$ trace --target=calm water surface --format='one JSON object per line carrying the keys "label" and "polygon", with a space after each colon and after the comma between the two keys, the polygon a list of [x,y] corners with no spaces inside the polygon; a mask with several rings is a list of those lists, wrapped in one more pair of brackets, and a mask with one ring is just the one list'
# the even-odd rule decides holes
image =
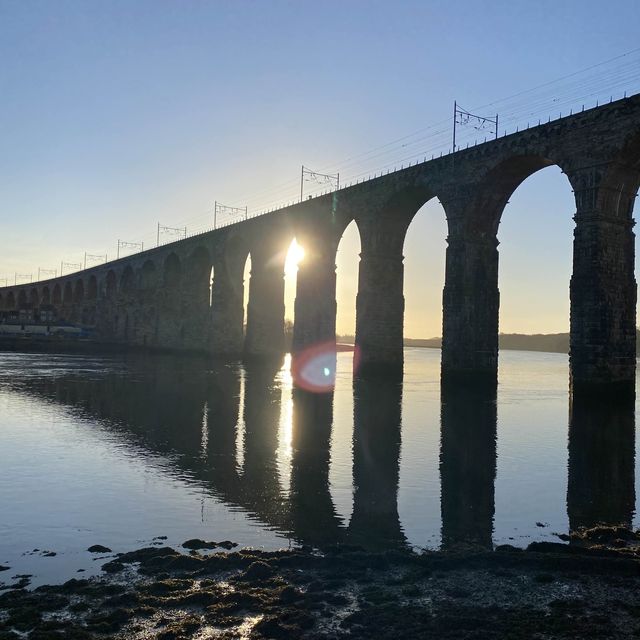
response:
{"label": "calm water surface", "polygon": [[[162,356],[145,357],[0,354],[0,563],[12,568],[0,575],[6,584],[17,573],[35,574],[34,585],[98,571],[100,563],[85,550],[96,542],[121,552],[152,543],[160,535],[172,546],[194,537],[271,549],[304,543],[319,546],[348,541],[373,547],[441,548],[467,541],[487,546],[504,543],[524,546],[533,540],[557,540],[554,534],[598,522],[635,523],[635,404],[568,401],[568,361],[566,355],[502,351],[497,394],[460,389],[440,393],[438,350],[407,349],[404,384],[352,382],[350,353],[339,353],[336,390],[332,395],[315,395],[292,390],[288,361],[282,366],[211,365],[200,360]],[[42,551],[54,551],[57,555],[43,558]]]}

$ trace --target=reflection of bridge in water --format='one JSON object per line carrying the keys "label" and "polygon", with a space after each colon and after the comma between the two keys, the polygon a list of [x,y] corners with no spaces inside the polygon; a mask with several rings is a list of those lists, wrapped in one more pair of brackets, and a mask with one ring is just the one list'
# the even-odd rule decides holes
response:
{"label": "reflection of bridge in water", "polygon": [[[207,370],[201,361],[164,357],[131,359],[124,373],[121,366],[93,376],[67,372],[60,375],[32,376],[12,383],[18,390],[74,407],[147,452],[164,457],[178,471],[205,486],[210,494],[233,508],[240,508],[258,521],[301,542],[319,546],[337,543],[353,543],[375,548],[408,547],[397,510],[400,461],[402,384],[372,379],[354,382],[353,475],[353,511],[348,524],[338,515],[331,495],[329,477],[333,414],[333,394],[311,394],[276,380],[280,365],[219,365]],[[497,419],[495,386],[475,388],[442,388],[440,456],[442,537],[443,548],[452,548],[463,542],[490,548],[493,531]],[[601,523],[630,525],[635,505],[634,468],[635,415],[633,402],[590,400],[573,398],[569,423],[569,470],[567,504],[571,529]],[[283,474],[277,452],[284,447],[290,450],[289,469]]]}

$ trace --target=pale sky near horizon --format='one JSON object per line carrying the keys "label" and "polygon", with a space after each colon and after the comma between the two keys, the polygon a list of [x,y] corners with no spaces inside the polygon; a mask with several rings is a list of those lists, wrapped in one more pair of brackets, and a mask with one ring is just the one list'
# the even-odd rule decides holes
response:
{"label": "pale sky near horizon", "polygon": [[[639,48],[640,6],[638,0],[492,1],[284,1],[67,1],[0,0],[0,279],[81,260],[85,252],[115,256],[117,238],[154,245],[157,223],[196,230],[209,226],[214,200],[256,211],[297,198],[301,163],[317,170],[339,170],[343,180],[450,147],[450,119],[454,99],[468,109],[498,101],[486,115],[499,111],[509,129],[573,107],[640,91],[640,55],[636,53],[512,101],[500,100]],[[529,178],[514,194],[500,224],[501,332],[566,332],[574,205],[569,183],[554,166]],[[406,337],[440,336],[446,228],[442,208],[434,200],[423,207],[411,225],[405,245]],[[358,233],[349,227],[338,251],[338,332],[353,333],[357,282]],[[287,314],[292,317],[292,283],[287,279]],[[410,134],[414,135],[366,156],[359,155]]]}

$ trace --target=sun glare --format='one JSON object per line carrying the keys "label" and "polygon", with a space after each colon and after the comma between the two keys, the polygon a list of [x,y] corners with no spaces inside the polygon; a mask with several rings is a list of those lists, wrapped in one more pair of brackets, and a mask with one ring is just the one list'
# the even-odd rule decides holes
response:
{"label": "sun glare", "polygon": [[294,239],[291,244],[285,262],[285,274],[296,274],[298,265],[303,259],[305,254],[304,248],[296,243],[298,242]]}

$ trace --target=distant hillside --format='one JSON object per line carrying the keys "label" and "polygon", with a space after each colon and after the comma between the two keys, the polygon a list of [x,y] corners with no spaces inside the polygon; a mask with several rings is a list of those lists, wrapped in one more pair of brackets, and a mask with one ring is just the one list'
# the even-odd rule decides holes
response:
{"label": "distant hillside", "polygon": [[[499,334],[499,348],[506,350],[538,351],[542,352],[563,353],[567,354],[569,350],[569,333],[559,333],[557,334],[535,334],[531,335],[521,334]],[[412,347],[437,348],[441,348],[441,338],[418,339],[410,338],[405,338],[404,342],[405,346]],[[345,336],[338,336],[338,341],[347,344],[353,344],[354,340],[354,336],[343,335]],[[640,331],[637,331],[637,343],[640,348]]]}
{"label": "distant hillside", "polygon": [[[537,334],[533,335],[517,334],[499,334],[499,349],[510,350],[540,351],[547,352],[568,353],[569,347],[569,333],[561,333],[557,334]],[[404,341],[405,346],[412,347],[437,348],[441,348],[441,338],[418,339],[412,338],[406,338]],[[354,343],[354,336],[343,335],[345,336],[338,336],[338,341],[350,344]]]}

